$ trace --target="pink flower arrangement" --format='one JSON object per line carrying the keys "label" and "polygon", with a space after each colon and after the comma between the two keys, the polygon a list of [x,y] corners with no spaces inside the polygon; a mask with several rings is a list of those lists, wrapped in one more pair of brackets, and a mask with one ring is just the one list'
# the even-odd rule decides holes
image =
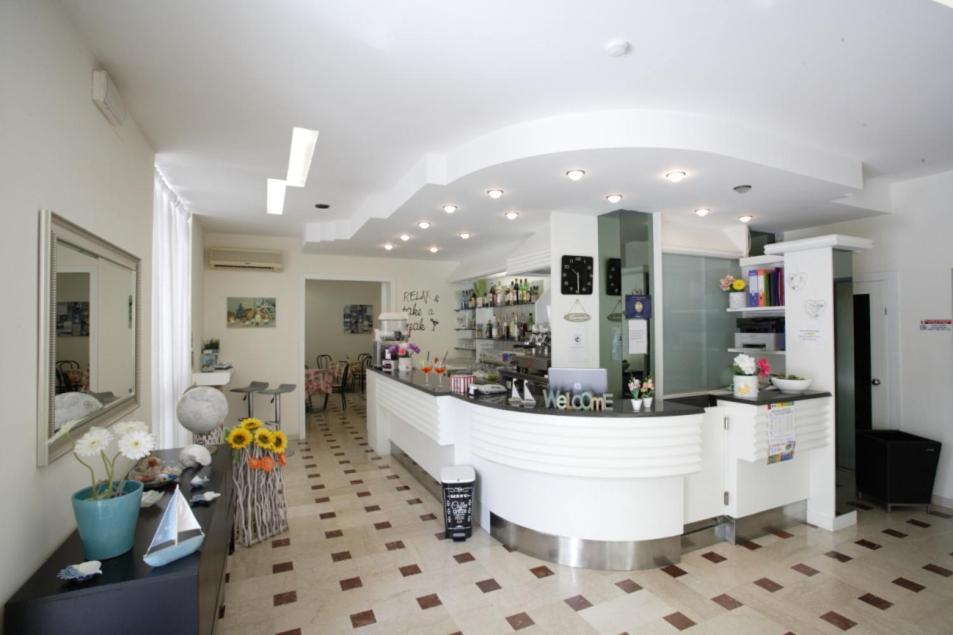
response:
{"label": "pink flower arrangement", "polygon": [[421,352],[419,346],[411,342],[407,342],[407,343],[393,344],[386,349],[390,352],[391,358],[401,358],[408,357]]}
{"label": "pink flower arrangement", "polygon": [[769,377],[772,373],[772,369],[769,361],[765,358],[761,358],[756,361],[758,371],[758,375],[762,377]]}

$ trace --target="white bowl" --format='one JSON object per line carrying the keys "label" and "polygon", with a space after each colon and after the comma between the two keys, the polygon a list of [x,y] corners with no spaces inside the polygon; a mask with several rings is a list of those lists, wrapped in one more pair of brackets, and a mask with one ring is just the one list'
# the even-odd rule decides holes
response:
{"label": "white bowl", "polygon": [[799,394],[805,392],[810,386],[813,380],[809,379],[799,379],[801,380],[784,379],[776,377],[771,377],[772,384],[782,393],[795,394]]}

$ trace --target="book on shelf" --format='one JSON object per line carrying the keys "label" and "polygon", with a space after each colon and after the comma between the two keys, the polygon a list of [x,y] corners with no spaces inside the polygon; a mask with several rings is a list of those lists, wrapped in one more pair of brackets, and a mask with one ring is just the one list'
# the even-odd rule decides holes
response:
{"label": "book on shelf", "polygon": [[749,270],[747,282],[748,286],[747,303],[749,307],[763,307],[784,306],[784,271],[782,267],[775,268],[753,268]]}

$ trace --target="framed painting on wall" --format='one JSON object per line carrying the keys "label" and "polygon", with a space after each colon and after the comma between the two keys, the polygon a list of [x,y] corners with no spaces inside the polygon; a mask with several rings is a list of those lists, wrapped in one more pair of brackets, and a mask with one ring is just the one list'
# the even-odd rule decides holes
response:
{"label": "framed painting on wall", "polygon": [[274,327],[276,323],[276,298],[227,297],[227,327],[232,328],[251,328]]}
{"label": "framed painting on wall", "polygon": [[369,333],[373,327],[373,305],[358,305],[345,305],[343,309],[343,329],[346,334],[358,334]]}

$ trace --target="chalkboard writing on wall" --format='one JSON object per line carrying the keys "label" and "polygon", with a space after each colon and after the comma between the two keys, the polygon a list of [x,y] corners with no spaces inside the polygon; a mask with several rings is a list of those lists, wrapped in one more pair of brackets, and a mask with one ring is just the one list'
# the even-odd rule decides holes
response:
{"label": "chalkboard writing on wall", "polygon": [[436,316],[436,307],[440,302],[440,294],[427,289],[404,291],[402,297],[402,310],[408,317],[408,326],[411,332],[416,331],[425,331],[436,332],[440,323]]}

